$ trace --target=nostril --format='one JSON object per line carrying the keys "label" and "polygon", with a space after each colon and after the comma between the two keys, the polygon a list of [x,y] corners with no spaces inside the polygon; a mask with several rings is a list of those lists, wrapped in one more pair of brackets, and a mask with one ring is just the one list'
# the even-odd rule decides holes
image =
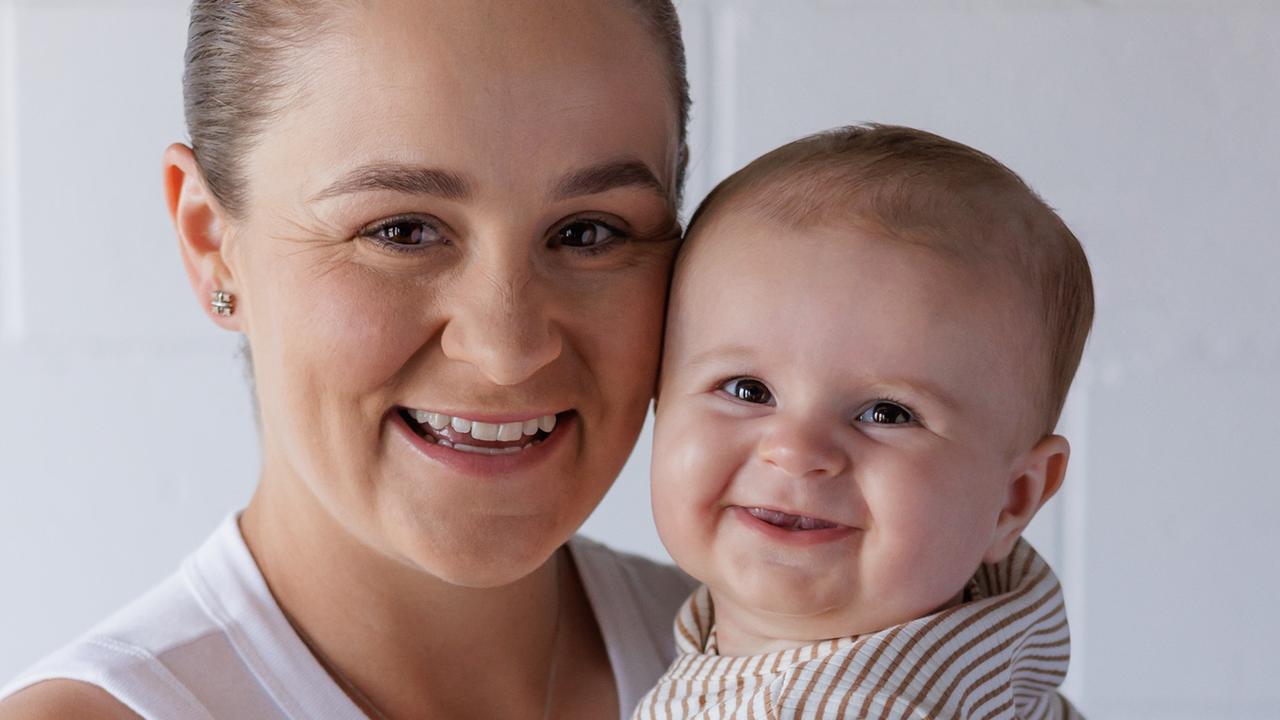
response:
{"label": "nostril", "polygon": [[517,323],[483,314],[478,314],[472,317],[456,316],[443,328],[440,341],[443,353],[447,358],[472,365],[495,384],[507,386],[523,382],[560,357],[563,351],[562,335],[555,328],[544,322]]}
{"label": "nostril", "polygon": [[791,476],[800,477],[822,477],[838,474],[847,463],[847,459],[842,451],[836,446],[821,439],[798,435],[782,437],[774,436],[761,443],[758,453],[761,461]]}

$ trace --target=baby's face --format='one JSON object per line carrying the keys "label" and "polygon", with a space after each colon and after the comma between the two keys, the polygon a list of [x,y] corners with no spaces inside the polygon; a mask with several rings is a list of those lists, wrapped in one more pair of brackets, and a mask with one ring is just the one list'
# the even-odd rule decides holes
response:
{"label": "baby's face", "polygon": [[995,546],[995,530],[1015,467],[1018,432],[1031,415],[1025,368],[1033,356],[1020,295],[992,278],[960,270],[931,251],[851,229],[797,231],[744,213],[728,213],[692,239],[673,290],[659,399],[653,463],[653,505],[660,536],[677,563],[713,589],[719,623],[727,611],[754,624],[767,637],[813,640],[875,631],[928,614],[951,601]]}

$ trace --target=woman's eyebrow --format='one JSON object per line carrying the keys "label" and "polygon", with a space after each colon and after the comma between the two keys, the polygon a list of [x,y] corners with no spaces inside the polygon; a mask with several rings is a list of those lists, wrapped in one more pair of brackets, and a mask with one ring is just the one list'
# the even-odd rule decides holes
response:
{"label": "woman's eyebrow", "polygon": [[627,187],[637,187],[651,190],[663,198],[667,197],[667,189],[651,170],[643,162],[633,159],[623,159],[603,162],[574,171],[562,177],[555,187],[554,192],[555,196],[562,199],[603,193],[613,189]]}
{"label": "woman's eyebrow", "polygon": [[465,200],[471,193],[471,185],[465,177],[449,171],[425,166],[384,163],[376,163],[359,167],[347,173],[327,187],[311,197],[309,202],[316,202],[346,194],[377,190],[385,190],[417,195],[431,195],[454,201]]}

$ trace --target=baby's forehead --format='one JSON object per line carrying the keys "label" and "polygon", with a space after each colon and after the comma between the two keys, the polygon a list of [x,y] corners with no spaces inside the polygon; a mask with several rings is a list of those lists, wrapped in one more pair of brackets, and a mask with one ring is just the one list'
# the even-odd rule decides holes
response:
{"label": "baby's forehead", "polygon": [[[1004,296],[1031,290],[1013,250],[999,246],[993,237],[1000,229],[969,227],[958,221],[943,229],[932,225],[895,226],[874,215],[852,209],[842,213],[830,212],[805,218],[775,215],[758,206],[737,202],[726,204],[691,229],[681,250],[681,263],[695,268],[706,263],[725,262],[727,257],[745,259],[767,255],[794,271],[829,270],[833,264],[856,269],[871,254],[892,263],[903,277],[917,276],[926,281],[935,281],[944,276],[954,284],[968,284],[975,295],[984,295],[998,289]],[[972,234],[985,234],[988,240],[981,245],[968,240]]]}
{"label": "baby's forehead", "polygon": [[882,376],[890,380],[896,368],[925,381],[968,384],[963,376],[929,378],[930,368],[997,367],[1002,375],[1018,379],[1016,393],[1035,404],[1045,392],[1037,358],[1043,354],[1043,329],[1032,293],[1007,263],[977,260],[941,245],[898,235],[874,222],[785,224],[749,208],[730,209],[710,219],[689,237],[673,288],[672,321],[687,328],[685,341],[697,346],[721,337],[725,346],[753,346],[757,356],[810,352],[836,346],[848,348],[849,377]]}
{"label": "baby's forehead", "polygon": [[[675,282],[676,301],[693,292],[699,305],[722,295],[762,295],[774,299],[796,318],[812,316],[805,309],[834,304],[854,316],[891,310],[914,319],[915,330],[933,326],[938,333],[960,326],[1000,327],[995,339],[1022,342],[1024,333],[1039,329],[1033,296],[1026,284],[1007,263],[966,255],[942,244],[922,241],[888,230],[880,224],[855,218],[839,223],[785,224],[749,208],[729,210],[712,219],[687,239]],[[815,332],[833,334],[847,330],[848,326],[816,327]],[[813,325],[795,325],[796,332]],[[990,334],[974,331],[974,337]],[[785,282],[798,277],[803,282]]]}

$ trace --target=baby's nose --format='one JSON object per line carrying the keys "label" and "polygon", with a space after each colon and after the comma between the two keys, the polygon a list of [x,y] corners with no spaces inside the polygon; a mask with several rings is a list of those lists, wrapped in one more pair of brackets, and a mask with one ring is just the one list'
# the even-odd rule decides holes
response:
{"label": "baby's nose", "polygon": [[849,460],[844,448],[838,443],[831,432],[813,424],[780,419],[764,436],[758,446],[758,456],[761,461],[793,477],[810,477],[817,478],[837,475],[847,468]]}

